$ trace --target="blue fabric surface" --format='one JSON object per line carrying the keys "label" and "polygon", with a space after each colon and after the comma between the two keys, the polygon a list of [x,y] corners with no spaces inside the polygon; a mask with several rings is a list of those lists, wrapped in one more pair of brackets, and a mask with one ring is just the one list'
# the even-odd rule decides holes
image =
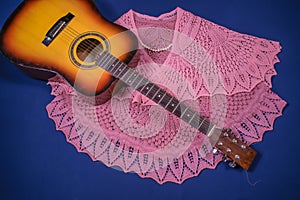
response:
{"label": "blue fabric surface", "polygon": [[[107,167],[101,163],[92,161],[86,154],[78,153],[74,147],[66,142],[63,134],[55,130],[54,122],[48,118],[45,107],[53,98],[50,94],[50,87],[45,82],[29,78],[1,55],[0,60],[0,139],[0,199],[6,200],[19,199],[39,200],[68,199],[170,199],[174,200],[185,199],[228,199],[232,200],[291,199],[300,199],[300,171],[298,165],[300,161],[299,138],[298,127],[300,72],[299,62],[300,54],[300,25],[299,2],[279,0],[256,0],[248,1],[226,0],[198,1],[194,0],[186,1],[176,0],[170,1],[154,0],[148,1],[96,0],[97,5],[101,12],[107,19],[114,21],[129,9],[133,9],[138,12],[156,16],[171,10],[178,6],[190,11],[197,15],[236,31],[269,39],[279,41],[283,48],[279,55],[280,63],[276,64],[278,75],[273,78],[273,90],[288,102],[283,116],[276,120],[274,130],[265,135],[263,142],[253,145],[260,155],[253,169],[248,172],[249,179],[244,171],[231,169],[225,164],[220,164],[216,170],[205,170],[197,177],[187,180],[181,185],[170,183],[159,185],[151,179],[143,179],[132,173],[127,174]],[[21,1],[17,0],[0,1],[0,26]],[[260,181],[254,186],[248,182]]]}

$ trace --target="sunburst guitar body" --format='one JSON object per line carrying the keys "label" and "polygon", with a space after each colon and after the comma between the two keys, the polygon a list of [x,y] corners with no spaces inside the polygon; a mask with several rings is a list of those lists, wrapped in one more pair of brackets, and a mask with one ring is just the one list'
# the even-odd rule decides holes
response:
{"label": "sunburst guitar body", "polygon": [[87,95],[93,95],[98,94],[110,87],[114,77],[97,65],[95,49],[101,49],[109,52],[121,61],[126,62],[131,58],[136,47],[136,38],[131,32],[122,27],[108,21],[99,13],[93,1],[87,0],[37,0],[31,0],[29,1],[24,1],[9,18],[3,28],[1,34],[1,51],[24,71],[33,76],[41,78],[51,76],[53,72],[58,73],[71,83],[78,90]]}

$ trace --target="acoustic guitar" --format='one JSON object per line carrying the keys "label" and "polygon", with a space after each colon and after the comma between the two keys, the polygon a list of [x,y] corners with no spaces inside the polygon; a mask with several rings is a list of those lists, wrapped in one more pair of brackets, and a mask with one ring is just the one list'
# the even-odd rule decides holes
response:
{"label": "acoustic guitar", "polygon": [[25,72],[34,77],[46,79],[56,73],[61,75],[80,92],[86,95],[97,95],[101,93],[114,85],[113,82],[119,80],[132,87],[161,106],[166,110],[175,115],[202,133],[207,135],[210,141],[215,147],[215,151],[221,151],[227,159],[232,160],[231,165],[237,164],[247,171],[256,156],[256,151],[244,143],[232,133],[230,129],[220,128],[177,99],[173,96],[141,75],[135,70],[126,64],[133,56],[138,43],[134,34],[128,30],[107,20],[100,14],[92,0],[75,0],[71,1],[55,0],[27,0],[22,3],[19,6],[9,18],[2,29],[0,37],[0,44],[1,52],[10,60],[19,66]]}

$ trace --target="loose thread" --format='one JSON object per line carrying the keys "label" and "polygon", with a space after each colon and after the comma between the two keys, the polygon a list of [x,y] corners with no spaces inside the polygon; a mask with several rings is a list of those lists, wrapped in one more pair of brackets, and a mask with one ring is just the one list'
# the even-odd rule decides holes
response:
{"label": "loose thread", "polygon": [[253,183],[250,181],[249,175],[248,171],[245,171],[248,184],[252,186],[253,187],[257,186],[255,185],[261,182],[263,181],[261,180],[259,180]]}

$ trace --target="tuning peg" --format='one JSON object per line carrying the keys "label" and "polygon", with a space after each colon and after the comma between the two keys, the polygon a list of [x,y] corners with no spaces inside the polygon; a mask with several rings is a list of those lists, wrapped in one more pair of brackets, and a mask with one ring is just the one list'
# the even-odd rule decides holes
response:
{"label": "tuning peg", "polygon": [[215,148],[213,148],[213,153],[214,155],[218,155],[219,154],[219,150]]}
{"label": "tuning peg", "polygon": [[229,128],[225,130],[227,131],[225,132],[232,133],[232,129]]}
{"label": "tuning peg", "polygon": [[222,161],[225,162],[227,162],[228,161],[228,157],[225,155],[222,156]]}
{"label": "tuning peg", "polygon": [[235,168],[237,164],[235,163],[237,162],[232,161],[227,164],[232,168]]}

